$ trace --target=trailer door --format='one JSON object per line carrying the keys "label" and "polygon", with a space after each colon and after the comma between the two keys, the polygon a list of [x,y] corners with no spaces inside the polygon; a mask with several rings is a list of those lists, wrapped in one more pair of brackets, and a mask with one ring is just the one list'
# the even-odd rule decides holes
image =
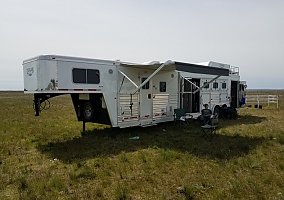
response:
{"label": "trailer door", "polygon": [[237,81],[231,81],[231,101],[230,105],[231,104],[230,106],[234,108],[238,108],[239,102],[238,103],[238,98],[239,82]]}
{"label": "trailer door", "polygon": [[[152,86],[152,82],[151,80],[145,84],[140,90],[140,117],[141,125],[145,125],[152,124],[153,117],[152,113],[153,103]],[[148,78],[146,77],[142,77],[141,79],[141,83],[142,83]]]}
{"label": "trailer door", "polygon": [[183,83],[183,89],[182,94],[183,92],[182,99],[182,107],[185,111],[186,112],[191,113],[195,113],[200,111],[200,91],[199,91],[195,93],[193,92],[196,90],[200,87],[200,79],[194,79],[185,77]]}

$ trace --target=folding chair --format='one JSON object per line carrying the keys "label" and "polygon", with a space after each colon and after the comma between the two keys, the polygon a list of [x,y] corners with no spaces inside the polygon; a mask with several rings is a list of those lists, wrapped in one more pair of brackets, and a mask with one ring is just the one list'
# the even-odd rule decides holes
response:
{"label": "folding chair", "polygon": [[216,113],[215,115],[211,115],[209,122],[209,123],[206,124],[201,126],[203,132],[203,136],[209,135],[212,136],[216,134],[216,130],[218,125],[218,116]]}
{"label": "folding chair", "polygon": [[179,125],[186,125],[190,124],[190,122],[193,118],[193,116],[188,113],[186,113],[184,109],[174,109],[174,118],[176,122],[178,122]]}

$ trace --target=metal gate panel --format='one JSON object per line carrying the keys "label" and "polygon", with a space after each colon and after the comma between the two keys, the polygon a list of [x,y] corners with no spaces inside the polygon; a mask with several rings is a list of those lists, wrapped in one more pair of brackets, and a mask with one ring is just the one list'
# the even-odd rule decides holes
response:
{"label": "metal gate panel", "polygon": [[118,119],[118,123],[134,121],[138,121],[139,119],[139,101],[138,94],[132,95],[132,98],[130,94],[119,94],[119,102]]}
{"label": "metal gate panel", "polygon": [[169,106],[169,94],[154,94],[153,103],[153,118],[167,117],[167,113]]}

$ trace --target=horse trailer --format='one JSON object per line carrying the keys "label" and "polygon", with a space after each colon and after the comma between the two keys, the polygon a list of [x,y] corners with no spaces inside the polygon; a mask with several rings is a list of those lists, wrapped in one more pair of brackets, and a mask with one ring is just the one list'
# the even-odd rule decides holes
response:
{"label": "horse trailer", "polygon": [[154,62],[143,64],[132,63],[117,61],[83,58],[52,55],[43,55],[23,61],[24,85],[24,93],[34,94],[34,103],[35,115],[38,116],[41,110],[41,104],[50,98],[70,93],[78,121],[93,122],[111,125],[113,127],[150,126],[162,122],[173,121],[175,118],[175,109],[184,109],[185,113],[190,113],[194,116],[200,115],[203,104],[208,104],[210,109],[214,112],[219,112],[221,107],[232,107],[236,108],[240,106],[241,99],[244,98],[244,83],[240,82],[239,68],[224,64],[210,61],[210,62],[195,64],[172,61],[168,61],[164,63]]}

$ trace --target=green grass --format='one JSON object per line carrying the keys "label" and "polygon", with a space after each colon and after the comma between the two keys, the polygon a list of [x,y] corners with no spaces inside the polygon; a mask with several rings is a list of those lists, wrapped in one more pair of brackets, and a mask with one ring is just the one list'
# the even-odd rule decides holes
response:
{"label": "green grass", "polygon": [[[211,138],[203,138],[198,123],[193,123],[188,127],[180,127],[171,122],[152,127],[142,128],[111,129],[106,126],[95,124],[88,124],[86,133],[81,133],[82,125],[77,120],[69,96],[62,96],[51,99],[51,108],[42,112],[40,117],[34,117],[32,106],[32,96],[17,92],[0,92],[0,199],[284,199],[284,125],[284,94],[280,96],[280,109],[264,107],[263,109],[241,108],[239,118],[235,120],[220,121],[219,128],[215,137]],[[139,136],[140,140],[128,140],[134,136]]]}

